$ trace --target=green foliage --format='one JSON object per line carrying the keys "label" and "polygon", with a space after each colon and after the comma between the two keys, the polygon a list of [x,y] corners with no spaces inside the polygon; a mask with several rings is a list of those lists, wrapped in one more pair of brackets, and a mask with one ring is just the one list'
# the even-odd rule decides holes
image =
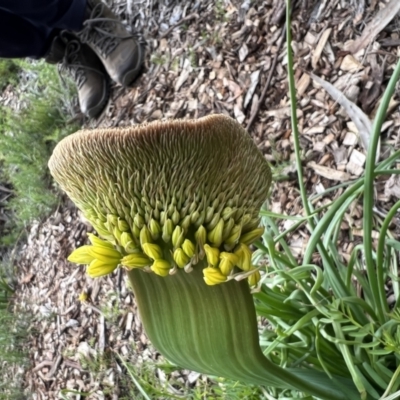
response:
{"label": "green foliage", "polygon": [[71,97],[70,89],[61,87],[55,67],[44,63],[29,63],[25,61],[18,61],[18,65],[27,73],[27,67],[31,77],[27,82],[20,100],[25,105],[18,112],[3,106],[0,111],[0,159],[2,163],[3,180],[10,183],[14,191],[14,195],[7,205],[7,209],[11,211],[13,216],[12,221],[8,226],[9,234],[2,237],[3,244],[10,245],[14,242],[21,229],[32,221],[45,215],[57,204],[58,198],[51,189],[51,181],[47,167],[47,162],[56,143],[63,137],[75,130],[77,127],[68,123],[69,113],[65,111],[68,106],[67,100]]}
{"label": "green foliage", "polygon": [[[118,356],[119,360],[127,372],[127,380],[125,383],[125,388],[126,394],[124,400],[132,399],[143,400],[157,399],[162,400],[178,399],[193,400],[231,400],[235,399],[246,400],[260,400],[267,399],[264,389],[234,381],[221,378],[211,377],[199,377],[196,382],[192,387],[171,375],[178,368],[169,363],[155,363],[147,362],[140,365],[136,365],[124,360],[122,357]],[[159,379],[160,374],[166,376],[166,380]]]}
{"label": "green foliage", "polygon": [[[400,397],[400,316],[398,310],[400,302],[400,287],[398,259],[399,242],[394,239],[388,228],[400,206],[400,202],[396,203],[383,219],[374,216],[374,178],[382,174],[400,174],[393,166],[400,156],[400,151],[393,152],[390,157],[376,165],[375,161],[378,140],[388,105],[400,73],[400,61],[387,88],[375,121],[368,152],[365,175],[357,180],[343,184],[308,198],[302,174],[302,155],[297,128],[295,94],[292,57],[289,51],[288,56],[289,84],[291,97],[291,113],[299,186],[306,217],[294,219],[292,227],[283,232],[278,231],[284,219],[292,219],[263,210],[261,214],[266,229],[262,242],[256,243],[259,249],[254,255],[255,264],[267,260],[269,268],[260,292],[254,295],[258,314],[268,320],[269,325],[261,335],[261,343],[265,355],[276,364],[325,372],[329,376],[336,375],[350,378],[358,389],[361,399],[392,399]],[[351,205],[362,198],[364,207],[363,243],[355,247],[347,261],[343,258],[338,247],[338,238],[345,215]],[[290,233],[300,228],[308,230],[310,235],[302,259],[298,259],[290,249]],[[341,195],[323,208],[314,210],[315,199],[324,197],[340,187],[345,189]],[[396,304],[389,306],[385,287],[392,287]],[[377,245],[373,248],[372,230],[380,231],[380,236]],[[276,399],[288,394],[275,392]],[[313,262],[315,254],[319,256],[320,263]]]}
{"label": "green foliage", "polygon": [[13,84],[13,85],[17,84],[18,80],[18,73],[20,69],[19,69],[18,65],[14,60],[10,59],[0,59],[0,90],[4,89],[5,86],[9,84]]}

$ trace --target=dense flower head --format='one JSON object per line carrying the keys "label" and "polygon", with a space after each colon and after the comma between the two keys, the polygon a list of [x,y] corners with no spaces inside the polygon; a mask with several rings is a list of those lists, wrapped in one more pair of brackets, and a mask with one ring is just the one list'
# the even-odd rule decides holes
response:
{"label": "dense flower head", "polygon": [[[251,252],[248,246],[262,234],[258,212],[267,195],[271,180],[270,167],[245,130],[233,119],[219,114],[196,120],[178,120],[166,122],[156,122],[127,128],[86,130],[80,131],[68,137],[58,144],[49,162],[51,172],[56,180],[80,209],[104,240],[114,245],[115,256],[108,265],[107,273],[114,269],[116,261],[127,268],[144,268],[164,277],[181,269],[189,273],[200,260],[207,259],[208,267],[204,269],[204,278],[207,284],[224,283],[237,267],[247,273],[254,271],[248,281],[257,282],[258,271],[251,265]],[[101,263],[84,259],[95,266]],[[99,271],[93,267],[93,275]]]}

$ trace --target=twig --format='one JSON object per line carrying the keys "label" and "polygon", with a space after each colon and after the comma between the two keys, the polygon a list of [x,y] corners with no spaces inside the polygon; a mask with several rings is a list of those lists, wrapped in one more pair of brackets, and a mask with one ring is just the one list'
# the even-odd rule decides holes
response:
{"label": "twig", "polygon": [[262,104],[266,96],[266,94],[270,86],[273,74],[275,70],[282,45],[286,36],[285,25],[284,25],[278,42],[277,45],[277,50],[268,76],[267,81],[264,87],[260,98],[256,107],[256,108],[251,116],[247,125],[246,128],[248,130],[250,129],[252,125],[260,110]]}
{"label": "twig", "polygon": [[175,24],[162,34],[160,35],[160,39],[161,39],[167,36],[177,27],[183,23],[191,19],[195,18],[199,18],[199,16],[197,13],[193,13],[183,18]]}

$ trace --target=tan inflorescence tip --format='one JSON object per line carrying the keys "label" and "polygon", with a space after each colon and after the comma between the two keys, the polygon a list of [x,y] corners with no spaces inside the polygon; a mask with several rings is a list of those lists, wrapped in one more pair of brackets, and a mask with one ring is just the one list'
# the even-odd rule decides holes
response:
{"label": "tan inflorescence tip", "polygon": [[121,256],[120,264],[128,268],[143,268],[163,276],[182,270],[189,272],[203,257],[209,262],[205,271],[205,282],[211,284],[227,281],[236,266],[245,272],[252,269],[248,245],[261,236],[263,229],[259,227],[259,211],[266,198],[271,181],[271,174],[268,164],[247,133],[234,119],[221,115],[213,115],[197,120],[177,120],[165,122],[156,122],[127,128],[86,130],[80,131],[66,138],[57,145],[49,162],[50,171],[61,187],[75,203],[105,241],[112,243]]}

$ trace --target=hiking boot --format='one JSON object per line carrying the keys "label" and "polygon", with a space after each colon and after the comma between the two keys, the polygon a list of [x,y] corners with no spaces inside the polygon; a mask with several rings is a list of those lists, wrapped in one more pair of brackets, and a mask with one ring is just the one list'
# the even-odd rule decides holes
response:
{"label": "hiking boot", "polygon": [[95,52],[102,62],[109,76],[116,82],[126,87],[130,85],[138,75],[143,64],[145,51],[144,46],[136,36],[128,31],[124,25],[112,11],[104,4],[99,0],[88,0],[87,7],[87,18],[83,24],[84,28],[76,34],[82,42],[90,46]]}
{"label": "hiking boot", "polygon": [[44,55],[44,60],[48,63],[53,64],[61,63],[64,57],[66,48],[66,44],[65,40],[62,39],[61,36],[57,35],[53,39],[49,50],[45,56]]}
{"label": "hiking boot", "polygon": [[100,60],[90,47],[81,43],[76,39],[67,41],[60,72],[65,71],[70,75],[77,85],[80,108],[82,112],[91,118],[99,115],[106,105],[109,97],[109,87],[106,73]]}

